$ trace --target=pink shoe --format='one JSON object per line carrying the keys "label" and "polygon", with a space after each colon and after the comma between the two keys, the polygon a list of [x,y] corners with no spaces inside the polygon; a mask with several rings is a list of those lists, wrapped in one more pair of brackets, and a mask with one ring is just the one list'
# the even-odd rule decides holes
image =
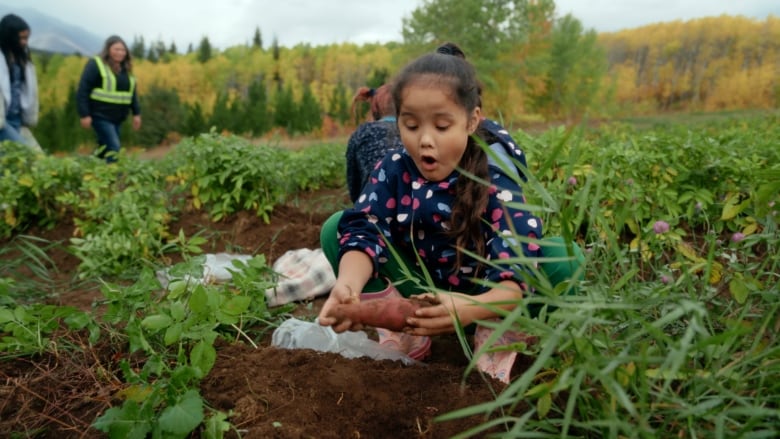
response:
{"label": "pink shoe", "polygon": [[395,332],[382,328],[375,328],[379,337],[379,344],[388,348],[404,353],[411,358],[415,360],[422,360],[428,357],[431,353],[431,339],[427,336],[417,336],[399,332]]}
{"label": "pink shoe", "polygon": [[[431,352],[431,339],[427,336],[418,336],[407,334],[400,332],[395,332],[382,328],[375,328],[379,339],[379,344],[386,347],[403,353],[415,360],[422,360],[428,357]],[[394,297],[403,297],[391,283],[389,283],[388,287],[384,290],[377,292],[362,293],[360,297],[361,301],[366,301]]]}
{"label": "pink shoe", "polygon": [[[478,369],[499,380],[507,384],[510,382],[512,366],[519,352],[510,350],[491,350],[489,349],[477,358],[476,364]],[[529,344],[536,342],[536,337],[516,331],[507,331],[493,344],[492,348],[496,348],[522,342]],[[475,352],[480,351],[489,337],[490,337],[494,330],[483,326],[478,325],[474,336],[475,348]]]}

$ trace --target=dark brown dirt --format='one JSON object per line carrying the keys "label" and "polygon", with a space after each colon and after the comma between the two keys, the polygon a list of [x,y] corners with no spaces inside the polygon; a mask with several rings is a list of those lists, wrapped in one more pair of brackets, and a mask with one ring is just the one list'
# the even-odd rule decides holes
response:
{"label": "dark brown dirt", "polygon": [[[404,366],[400,362],[347,359],[338,355],[307,350],[285,350],[271,347],[268,339],[256,349],[248,344],[219,342],[217,361],[211,373],[201,382],[201,394],[211,407],[231,414],[228,420],[235,426],[226,436],[250,438],[448,438],[484,422],[484,418],[476,417],[437,423],[434,418],[456,409],[491,401],[503,385],[474,373],[463,380],[467,361],[457,340],[453,336],[435,338],[432,355],[423,366]],[[101,437],[101,433],[91,428],[92,422],[108,408],[122,402],[115,396],[124,386],[117,366],[123,347],[114,345],[106,337],[96,346],[89,346],[84,334],[64,333],[55,337],[60,350],[32,357],[0,359],[0,437],[13,432],[15,437]],[[250,212],[240,212],[214,224],[203,212],[190,212],[169,227],[176,234],[181,227],[189,237],[197,233],[207,238],[206,252],[224,251],[266,255],[270,263],[290,249],[319,247],[320,226],[333,211],[348,201],[346,191],[329,189],[302,195],[275,209],[268,225]],[[73,224],[63,223],[50,230],[32,229],[27,233],[51,241],[45,248],[51,260],[50,302],[90,310],[101,295],[97,283],[77,283],[73,279],[79,261],[64,248],[73,231]],[[294,314],[313,318],[321,304],[322,298],[310,303],[300,304]]]}

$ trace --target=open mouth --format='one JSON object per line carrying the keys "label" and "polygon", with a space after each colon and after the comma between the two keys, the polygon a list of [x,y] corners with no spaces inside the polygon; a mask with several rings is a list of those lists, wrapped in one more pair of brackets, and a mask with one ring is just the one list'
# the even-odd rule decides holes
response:
{"label": "open mouth", "polygon": [[422,156],[421,159],[422,162],[427,165],[433,165],[436,163],[436,159],[430,156]]}

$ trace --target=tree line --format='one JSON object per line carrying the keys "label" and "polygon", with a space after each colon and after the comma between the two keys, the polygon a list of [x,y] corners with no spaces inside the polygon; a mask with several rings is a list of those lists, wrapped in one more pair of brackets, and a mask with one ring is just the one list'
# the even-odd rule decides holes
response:
{"label": "tree line", "polygon": [[[345,125],[350,116],[346,94],[341,94],[341,99],[330,109],[324,110],[308,88],[300,99],[296,99],[290,86],[280,89],[269,99],[263,78],[258,78],[237,97],[230,98],[227,93],[220,94],[210,108],[205,108],[200,102],[188,103],[181,99],[176,89],[153,85],[142,94],[143,128],[137,132],[123,126],[121,137],[123,144],[151,147],[180,136],[195,136],[211,129],[251,137],[259,137],[278,127],[290,135],[315,132],[322,127],[324,116]],[[82,129],[78,123],[79,118],[76,108],[76,85],[72,84],[66,104],[43,111],[35,131],[37,141],[49,151],[72,151],[83,145],[94,141],[92,131]]]}
{"label": "tree line", "polygon": [[[131,45],[144,117],[144,128],[138,133],[123,133],[132,145],[155,145],[172,132],[187,136],[215,129],[258,137],[272,130],[324,135],[333,124],[348,128],[359,122],[350,112],[350,100],[356,89],[362,85],[377,86],[390,79],[401,65],[446,41],[457,42],[477,69],[483,82],[483,101],[485,113],[511,127],[529,120],[578,121],[585,117],[606,117],[675,110],[701,110],[770,107],[780,101],[780,84],[775,70],[779,59],[780,20],[770,16],[765,22],[738,17],[722,17],[660,24],[609,34],[598,34],[570,15],[557,17],[553,0],[426,0],[402,21],[403,42],[359,45],[347,43],[313,46],[304,43],[289,47],[280,46],[276,37],[266,48],[259,27],[246,44],[216,50],[205,35],[196,48],[191,45],[181,55],[175,46],[158,41],[147,44],[138,36]],[[88,133],[77,130],[73,87],[63,86],[76,81],[86,59],[76,56],[49,55],[39,58],[42,101],[42,126],[35,131],[42,144],[62,145],[92,141]]]}
{"label": "tree line", "polygon": [[770,16],[762,21],[743,17],[721,16],[693,20],[661,23],[625,31],[599,35],[599,42],[606,50],[616,94],[615,101],[618,105],[636,111],[647,112],[693,110],[705,111],[746,108],[776,108],[780,102],[780,17]]}

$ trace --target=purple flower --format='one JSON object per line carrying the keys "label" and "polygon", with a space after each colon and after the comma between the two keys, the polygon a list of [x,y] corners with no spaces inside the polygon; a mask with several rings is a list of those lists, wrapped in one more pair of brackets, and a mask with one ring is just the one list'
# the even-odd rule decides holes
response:
{"label": "purple flower", "polygon": [[657,234],[662,234],[668,232],[670,228],[669,224],[667,222],[659,220],[654,223],[653,227],[653,231]]}
{"label": "purple flower", "polygon": [[696,211],[699,212],[702,210],[703,206],[701,202],[700,201],[696,203],[695,208]]}
{"label": "purple flower", "polygon": [[745,235],[744,234],[740,232],[735,232],[731,237],[731,241],[735,243],[742,241],[745,237]]}
{"label": "purple flower", "polygon": [[664,284],[669,284],[671,281],[672,280],[670,276],[664,275],[663,274],[660,278],[660,281]]}
{"label": "purple flower", "polygon": [[576,177],[572,176],[568,178],[567,183],[572,186],[573,186],[577,185],[578,181],[577,181]]}

